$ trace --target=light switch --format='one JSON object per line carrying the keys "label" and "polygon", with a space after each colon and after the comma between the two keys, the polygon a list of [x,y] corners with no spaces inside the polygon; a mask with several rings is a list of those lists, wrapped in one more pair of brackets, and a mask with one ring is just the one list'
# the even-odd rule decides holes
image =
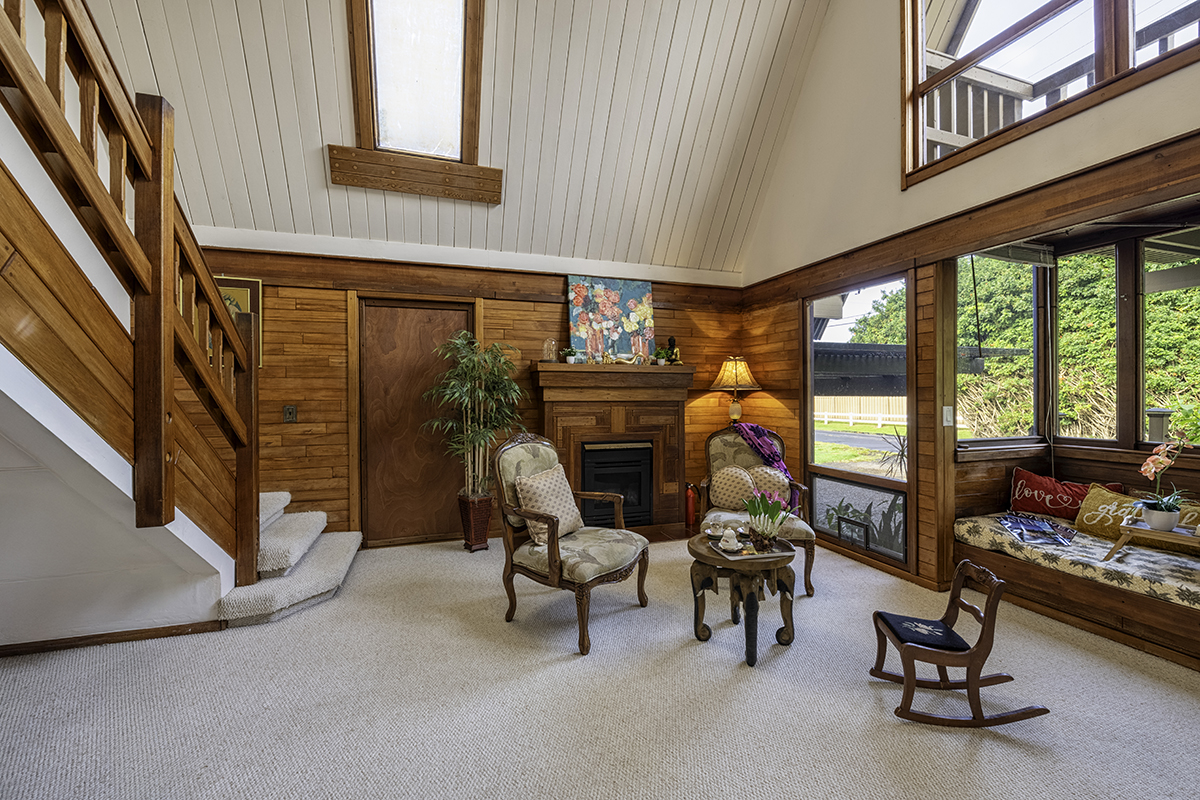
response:
{"label": "light switch", "polygon": [[942,423],[944,427],[953,427],[956,425],[955,410],[954,406],[943,406],[943,421]]}
{"label": "light switch", "polygon": [[294,423],[298,421],[297,409],[297,405],[285,405],[283,408],[283,421],[286,423]]}

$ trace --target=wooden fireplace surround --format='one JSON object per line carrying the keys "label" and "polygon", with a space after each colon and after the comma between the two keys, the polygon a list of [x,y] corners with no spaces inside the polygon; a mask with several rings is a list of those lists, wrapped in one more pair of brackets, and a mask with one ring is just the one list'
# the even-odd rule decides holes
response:
{"label": "wooden fireplace surround", "polygon": [[584,365],[534,361],[531,371],[543,423],[543,435],[555,444],[562,464],[572,485],[580,488],[582,477],[582,443],[590,442],[651,441],[653,445],[653,525],[682,522],[685,498],[684,453],[685,406],[695,367],[682,365],[670,366],[610,364]]}

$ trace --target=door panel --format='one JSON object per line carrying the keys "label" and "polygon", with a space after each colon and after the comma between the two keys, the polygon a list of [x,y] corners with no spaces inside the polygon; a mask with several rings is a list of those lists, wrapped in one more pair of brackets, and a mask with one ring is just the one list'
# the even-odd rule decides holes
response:
{"label": "door panel", "polygon": [[433,351],[456,331],[473,329],[472,308],[464,305],[373,301],[364,301],[361,317],[362,519],[366,546],[455,538],[462,534],[456,494],[463,486],[462,462],[446,454],[442,435],[422,432],[419,426],[435,412],[421,396],[449,365]]}

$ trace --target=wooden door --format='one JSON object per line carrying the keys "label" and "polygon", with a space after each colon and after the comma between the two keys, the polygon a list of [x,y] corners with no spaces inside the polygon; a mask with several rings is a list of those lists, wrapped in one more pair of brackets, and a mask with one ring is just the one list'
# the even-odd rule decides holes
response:
{"label": "wooden door", "polygon": [[473,330],[473,307],[469,305],[376,300],[365,300],[361,307],[360,367],[361,377],[362,525],[366,547],[461,537],[462,533],[456,493],[464,486],[461,461],[446,454],[442,436],[421,431],[420,425],[436,412],[421,396],[450,365],[433,351],[458,330]]}

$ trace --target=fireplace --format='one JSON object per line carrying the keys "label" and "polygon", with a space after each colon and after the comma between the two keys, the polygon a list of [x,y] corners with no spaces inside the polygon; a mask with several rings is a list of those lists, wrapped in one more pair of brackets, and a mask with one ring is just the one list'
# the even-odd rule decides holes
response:
{"label": "fireplace", "polygon": [[[624,513],[626,526],[671,524],[684,521],[684,410],[695,367],[682,365],[662,366],[615,364],[575,365],[535,362],[529,366],[534,381],[544,436],[554,443],[571,485],[583,489],[588,487],[583,465],[586,445],[618,445],[624,449],[635,449],[650,462],[635,490],[642,502],[634,503],[627,489],[613,484],[623,482],[627,467],[608,468],[603,473],[603,483],[590,488],[625,493]],[[611,506],[597,504],[597,511],[611,513]],[[644,517],[638,512],[644,501]],[[589,519],[589,510],[585,507],[585,519]]]}
{"label": "fireplace", "polygon": [[[651,524],[653,520],[653,443],[649,441],[635,442],[595,442],[582,444],[582,476],[581,487],[583,491],[615,492],[624,496],[623,519],[626,527]],[[581,510],[585,525],[609,527],[615,524],[615,507],[611,503],[585,499]]]}

